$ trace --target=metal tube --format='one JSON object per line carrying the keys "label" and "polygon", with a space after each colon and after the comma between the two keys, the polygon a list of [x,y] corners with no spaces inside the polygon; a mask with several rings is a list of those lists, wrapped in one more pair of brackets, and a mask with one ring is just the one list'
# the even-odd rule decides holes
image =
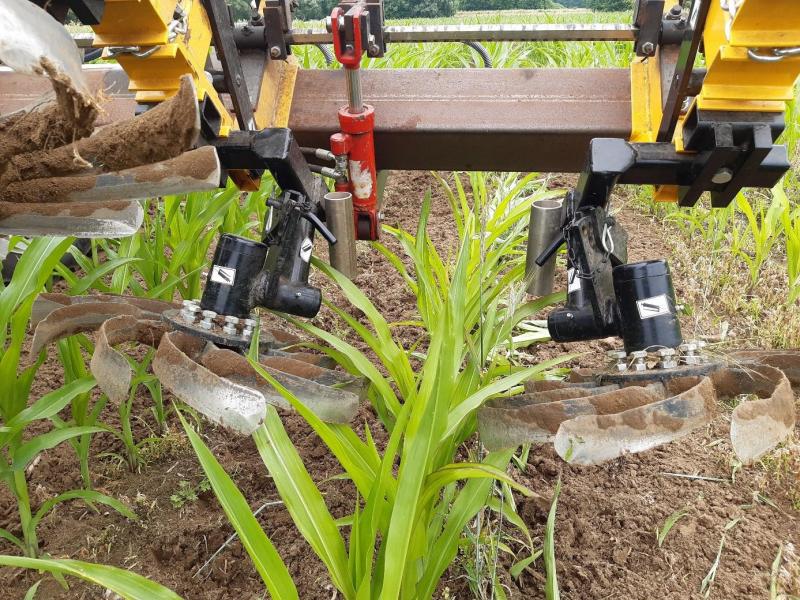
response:
{"label": "metal tube", "polygon": [[535,296],[544,296],[552,293],[556,259],[554,254],[542,267],[536,265],[535,260],[553,241],[558,236],[563,220],[563,199],[542,199],[534,202],[531,207],[526,258],[526,269],[525,280],[528,284],[527,289],[528,293]]}
{"label": "metal tube", "polygon": [[[550,41],[633,41],[637,30],[629,24],[518,24],[472,25],[410,26],[389,26],[384,29],[384,40],[389,43],[452,42],[475,41],[489,42],[516,41],[527,42]],[[325,30],[306,29],[306,30],[295,29],[287,34],[287,41],[293,45],[302,45],[322,43],[331,43],[332,35]]]}
{"label": "metal tube", "polygon": [[326,216],[326,225],[336,238],[336,244],[329,245],[329,257],[331,265],[351,280],[357,276],[355,230],[353,214],[352,194],[348,192],[330,192],[324,196],[324,205]]}
{"label": "metal tube", "polygon": [[360,73],[360,69],[352,69],[349,68],[345,69],[347,85],[348,105],[349,112],[353,114],[358,114],[364,111]]}
{"label": "metal tube", "polygon": [[[602,23],[598,24],[527,24],[408,26],[389,26],[384,29],[384,38],[387,43],[455,42],[473,41],[492,42],[605,41],[633,41],[638,30],[630,25]],[[332,44],[332,34],[324,29],[309,29],[293,29],[286,34],[286,42],[292,45]],[[252,49],[265,48],[264,26],[252,26],[236,27],[235,36],[237,46],[241,49]],[[72,35],[78,46],[82,48],[92,46],[94,39],[94,33],[77,33]]]}

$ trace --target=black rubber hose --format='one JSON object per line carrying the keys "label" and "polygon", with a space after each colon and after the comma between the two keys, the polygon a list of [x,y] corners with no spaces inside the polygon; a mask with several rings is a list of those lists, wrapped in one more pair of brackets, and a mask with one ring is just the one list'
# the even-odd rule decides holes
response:
{"label": "black rubber hose", "polygon": [[97,49],[93,49],[89,50],[84,53],[83,62],[88,63],[101,57],[103,49],[98,47]]}
{"label": "black rubber hose", "polygon": [[474,41],[464,41],[463,43],[469,47],[477,52],[480,56],[483,62],[485,68],[493,68],[493,64],[492,59],[487,50],[481,43]]}
{"label": "black rubber hose", "polygon": [[324,57],[327,66],[329,66],[334,62],[334,57],[330,49],[327,45],[323,44],[314,44],[320,50]]}

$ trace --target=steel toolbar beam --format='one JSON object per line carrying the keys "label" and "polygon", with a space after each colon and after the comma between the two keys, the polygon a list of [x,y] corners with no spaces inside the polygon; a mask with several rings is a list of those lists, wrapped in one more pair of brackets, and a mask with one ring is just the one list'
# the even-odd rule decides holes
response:
{"label": "steel toolbar beam", "polygon": [[[630,106],[630,77],[628,69],[511,69],[363,70],[363,99],[376,108],[376,150],[379,169],[579,172],[583,167],[590,140],[597,137],[629,138],[631,129]],[[289,124],[300,146],[328,147],[330,135],[339,130],[336,111],[346,104],[344,73],[336,70],[299,70]],[[106,89],[105,121],[132,115],[135,108],[134,96],[127,91],[127,76],[117,67],[94,65],[84,70],[93,89]],[[0,69],[0,115],[31,104],[50,88],[46,81]]]}
{"label": "steel toolbar beam", "polygon": [[[596,137],[629,138],[631,130],[630,74],[627,69],[440,69],[376,70],[364,69],[362,74],[363,100],[375,107],[376,121],[375,134],[378,169],[498,170],[502,171],[580,172],[583,166],[590,140]],[[340,71],[301,71],[297,80],[289,124],[301,146],[327,147],[329,135],[336,130],[335,112],[346,103],[344,77]]]}

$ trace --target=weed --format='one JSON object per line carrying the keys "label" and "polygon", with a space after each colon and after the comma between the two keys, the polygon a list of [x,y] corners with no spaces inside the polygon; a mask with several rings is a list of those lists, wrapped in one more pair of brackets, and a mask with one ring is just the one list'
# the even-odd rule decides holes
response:
{"label": "weed", "polygon": [[545,592],[545,596],[547,600],[557,600],[561,597],[557,578],[557,570],[555,554],[555,523],[556,519],[557,503],[561,490],[561,479],[559,476],[554,492],[552,504],[549,511],[545,529],[544,544],[544,561],[546,577]]}
{"label": "weed", "polygon": [[199,495],[210,490],[211,485],[208,479],[204,477],[197,485],[192,485],[189,481],[183,480],[180,481],[178,490],[170,496],[170,500],[174,508],[179,509],[183,507],[186,503],[198,501]]}
{"label": "weed", "polygon": [[661,528],[656,530],[656,539],[658,547],[661,548],[667,536],[676,523],[681,519],[689,514],[688,510],[684,508],[674,512],[667,518]]}
{"label": "weed", "polygon": [[736,526],[741,519],[741,517],[729,521],[725,526],[720,541],[718,551],[711,567],[701,583],[700,592],[706,598],[710,597],[711,590],[719,568],[720,562],[726,539],[727,534],[732,528]]}

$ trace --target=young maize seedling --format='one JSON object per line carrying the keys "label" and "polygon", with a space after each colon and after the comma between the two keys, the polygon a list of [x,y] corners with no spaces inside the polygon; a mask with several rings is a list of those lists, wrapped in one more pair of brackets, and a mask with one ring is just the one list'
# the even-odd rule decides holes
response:
{"label": "young maize seedling", "polygon": [[[12,543],[27,557],[34,558],[40,554],[36,530],[38,523],[58,503],[73,499],[102,503],[131,518],[135,518],[134,514],[117,500],[90,490],[78,490],[68,491],[46,501],[34,512],[28,489],[27,468],[39,454],[55,447],[65,441],[103,431],[100,427],[65,423],[57,418],[58,413],[78,397],[89,392],[95,385],[93,378],[85,377],[73,381],[28,405],[31,386],[38,369],[45,359],[45,351],[41,352],[30,365],[22,362],[22,349],[34,299],[44,286],[72,240],[61,238],[39,238],[30,242],[18,263],[11,281],[4,288],[0,282],[0,380],[3,384],[0,388],[0,478],[15,497],[19,514],[21,535],[17,535],[5,529],[0,529],[0,538]],[[25,435],[33,423],[48,420],[55,425],[55,429],[36,435]]]}
{"label": "young maize seedling", "polygon": [[[269,407],[265,424],[254,433],[255,443],[297,528],[326,566],[332,582],[344,598],[431,598],[443,573],[456,557],[465,527],[487,504],[495,481],[528,495],[505,473],[512,451],[491,453],[480,462],[454,463],[461,444],[475,432],[475,412],[485,401],[556,365],[558,359],[526,369],[493,369],[494,348],[509,335],[515,325],[543,307],[547,301],[517,305],[512,287],[524,272],[524,223],[533,197],[519,198],[533,179],[529,176],[489,203],[484,176],[473,176],[471,183],[475,192],[471,208],[462,187],[453,200],[462,241],[453,264],[445,264],[425,233],[431,198],[426,196],[416,237],[393,229],[414,264],[414,276],[402,271],[417,300],[424,337],[424,361],[418,371],[413,368],[408,351],[398,344],[388,323],[360,289],[338,272],[319,261],[316,266],[336,282],[349,302],[366,316],[367,327],[339,307],[330,306],[376,355],[388,376],[384,376],[354,345],[307,322],[291,321],[329,345],[326,351],[350,372],[366,378],[370,384],[369,396],[390,436],[385,450],[379,451],[367,427],[363,441],[350,426],[323,423],[252,359],[250,364],[302,415],[337,459],[354,486],[359,499],[346,522],[350,524],[349,544],[345,544],[337,523],[326,507],[323,495],[309,475],[273,407]],[[247,504],[198,435],[185,427],[210,483],[273,597],[296,598],[297,592],[275,550],[251,515]],[[506,504],[503,511],[513,512],[513,506]]]}

